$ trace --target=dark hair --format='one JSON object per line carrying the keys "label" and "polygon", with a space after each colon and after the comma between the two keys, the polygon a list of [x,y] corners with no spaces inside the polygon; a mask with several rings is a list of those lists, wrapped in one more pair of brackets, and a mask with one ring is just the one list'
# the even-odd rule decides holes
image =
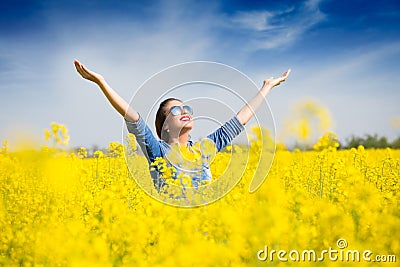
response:
{"label": "dark hair", "polygon": [[158,110],[156,114],[155,127],[156,125],[156,131],[159,138],[160,138],[161,140],[163,135],[165,138],[165,133],[163,134],[162,135],[163,125],[167,116],[166,114],[165,107],[170,101],[174,101],[174,100],[182,102],[180,99],[174,98],[168,98],[161,102]]}

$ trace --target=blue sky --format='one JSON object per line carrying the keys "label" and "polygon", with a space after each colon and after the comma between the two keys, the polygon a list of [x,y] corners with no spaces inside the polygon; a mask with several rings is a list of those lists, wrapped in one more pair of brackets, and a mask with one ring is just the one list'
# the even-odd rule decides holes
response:
{"label": "blue sky", "polygon": [[77,58],[90,68],[104,75],[116,91],[128,101],[144,81],[157,72],[172,65],[195,60],[216,61],[238,69],[260,85],[265,78],[278,75],[290,67],[293,71],[287,82],[269,95],[268,100],[275,119],[278,136],[283,130],[284,120],[289,116],[291,107],[299,100],[313,98],[331,111],[335,124],[332,130],[343,140],[352,134],[361,135],[366,133],[384,135],[391,140],[400,134],[400,129],[391,126],[389,119],[400,116],[399,99],[400,67],[400,3],[396,1],[229,1],[166,1],[1,1],[0,10],[0,140],[9,139],[12,144],[29,131],[39,140],[52,121],[67,125],[71,138],[71,146],[106,146],[109,141],[121,141],[122,119],[110,106],[97,88],[76,75],[72,59]]}

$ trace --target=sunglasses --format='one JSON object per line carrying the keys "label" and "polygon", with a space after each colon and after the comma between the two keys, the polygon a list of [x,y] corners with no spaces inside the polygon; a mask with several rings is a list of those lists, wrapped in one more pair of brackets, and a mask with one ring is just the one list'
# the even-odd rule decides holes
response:
{"label": "sunglasses", "polygon": [[185,105],[183,106],[173,106],[171,107],[169,112],[174,116],[181,115],[185,112],[186,113],[193,115],[193,109],[189,106]]}

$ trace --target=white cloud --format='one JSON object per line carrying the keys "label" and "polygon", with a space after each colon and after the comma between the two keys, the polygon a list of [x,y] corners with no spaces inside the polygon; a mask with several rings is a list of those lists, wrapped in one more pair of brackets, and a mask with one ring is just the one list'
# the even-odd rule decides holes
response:
{"label": "white cloud", "polygon": [[79,77],[73,66],[73,59],[77,58],[92,69],[103,74],[118,93],[128,101],[143,82],[153,74],[169,66],[186,61],[202,59],[210,55],[211,40],[208,34],[208,22],[207,13],[203,18],[203,23],[198,23],[188,18],[183,18],[179,14],[171,15],[175,9],[161,11],[166,16],[145,21],[129,20],[113,16],[97,20],[81,18],[73,20],[65,15],[58,16],[54,10],[48,13],[48,31],[25,42],[17,42],[11,41],[0,45],[1,51],[7,51],[7,62],[0,75],[0,93],[7,101],[0,106],[0,125],[3,130],[0,134],[0,139],[13,139],[11,128],[27,125],[41,138],[43,129],[49,126],[51,121],[66,124],[71,135],[71,146],[84,145],[89,147],[94,144],[105,146],[110,140],[121,141],[122,118],[116,113],[96,86]]}
{"label": "white cloud", "polygon": [[[201,10],[198,5],[195,9],[189,4],[183,6],[169,3],[159,6],[154,17],[145,21],[110,16],[105,19],[87,20],[80,18],[72,20],[67,16],[58,16],[53,10],[49,15],[48,33],[38,38],[0,43],[3,63],[0,72],[0,92],[2,99],[8,99],[0,105],[0,128],[5,129],[16,123],[20,125],[32,125],[39,134],[53,121],[66,124],[70,131],[72,145],[90,146],[94,143],[104,147],[108,142],[121,140],[122,118],[116,113],[96,86],[81,79],[74,69],[72,62],[75,56],[92,69],[103,74],[118,93],[128,101],[139,86],[150,76],[166,67],[191,60],[214,60],[238,67],[258,83],[265,79],[264,75],[253,75],[260,71],[268,71],[270,75],[277,75],[289,64],[293,71],[287,83],[269,96],[278,125],[285,115],[286,106],[297,99],[312,96],[327,104],[334,114],[338,128],[344,134],[370,129],[376,129],[383,133],[389,132],[382,124],[352,123],[359,114],[366,114],[377,122],[378,116],[394,115],[395,104],[393,95],[385,93],[379,95],[379,90],[396,90],[395,85],[400,83],[393,72],[384,76],[376,70],[375,62],[385,59],[399,53],[398,44],[383,46],[379,45],[360,51],[355,55],[349,50],[348,54],[334,55],[322,64],[320,60],[310,56],[309,60],[295,65],[289,54],[270,61],[251,64],[245,60],[256,49],[272,49],[293,43],[315,25],[322,21],[325,16],[318,8],[319,1],[307,1],[297,8],[291,7],[275,11],[242,11],[229,18],[231,23],[230,28],[221,23],[228,19],[215,8]],[[246,35],[229,38],[224,30]],[[6,129],[0,133],[0,140],[11,138]],[[365,89],[360,102],[356,102],[357,94]],[[381,97],[378,103],[373,101],[376,96]],[[379,78],[368,80],[379,73]],[[249,39],[244,48],[241,44]],[[201,11],[201,16],[194,15]],[[383,65],[382,72],[387,70]]]}
{"label": "white cloud", "polygon": [[[151,30],[154,26],[130,22],[120,23],[111,20],[95,24],[84,24],[77,30],[75,24],[57,20],[57,15],[51,19],[52,31],[57,41],[41,45],[28,46],[24,45],[15,50],[12,44],[7,48],[14,54],[10,62],[26,61],[30,63],[22,68],[13,68],[14,78],[19,83],[16,89],[19,93],[13,98],[8,94],[9,103],[0,107],[3,111],[0,117],[1,124],[21,129],[20,125],[31,125],[31,129],[23,131],[36,133],[36,139],[40,140],[43,134],[42,129],[47,128],[52,121],[64,124],[68,127],[71,138],[71,146],[82,146],[90,147],[95,144],[105,147],[109,141],[121,141],[122,119],[110,105],[99,89],[93,84],[80,78],[73,66],[73,59],[78,58],[89,68],[102,74],[116,91],[128,102],[140,85],[153,74],[172,65],[193,60],[202,60],[212,57],[211,48],[220,42],[210,35],[209,25],[205,22],[201,25],[189,20],[184,22],[182,18],[170,15],[162,20],[162,29]],[[153,103],[167,88],[163,91],[151,92],[144,99],[143,107]],[[0,139],[13,139],[11,129],[0,134]],[[28,72],[30,77],[26,82],[21,80],[22,71]],[[5,110],[12,110],[16,102],[20,106],[9,115]],[[144,115],[148,110],[138,105],[137,109]],[[29,91],[29,98],[20,92],[24,90]],[[18,125],[12,124],[11,121],[18,121]],[[217,45],[215,51],[219,49]]]}
{"label": "white cloud", "polygon": [[[323,63],[317,61],[312,64],[313,69],[310,74],[303,77],[303,83],[308,84],[337,84],[344,88],[350,87],[350,92],[358,91],[362,88],[364,91],[371,88],[378,88],[382,86],[384,91],[392,89],[395,81],[399,79],[396,70],[389,67],[384,69],[375,68],[375,65],[380,64],[388,65],[392,58],[400,55],[400,43],[398,42],[383,44],[374,44],[367,47],[349,49],[341,54],[336,56],[328,61]],[[356,83],[360,85],[352,87],[347,84],[353,84]]]}
{"label": "white cloud", "polygon": [[[277,124],[278,134],[282,134],[284,120],[289,114],[290,106],[303,99],[310,98],[315,99],[328,108],[333,115],[336,126],[333,130],[338,134],[340,139],[343,140],[352,134],[360,135],[377,133],[386,136],[391,140],[399,135],[399,131],[391,128],[390,119],[400,113],[400,109],[397,101],[400,97],[400,92],[397,88],[400,83],[400,78],[396,73],[397,69],[390,66],[400,55],[400,44],[395,42],[390,44],[377,44],[362,48],[354,49],[349,49],[344,53],[327,58],[322,61],[313,59],[308,62],[292,65],[292,72],[286,83],[272,92],[268,99],[271,105]],[[263,78],[263,74],[259,74],[255,76],[259,80]],[[290,57],[284,60],[290,63]]]}
{"label": "white cloud", "polygon": [[324,20],[326,16],[319,8],[320,0],[309,0],[304,2],[298,7],[293,7],[293,6],[276,11],[254,11],[238,12],[230,18],[232,23],[230,27],[249,30],[245,35],[248,40],[247,50],[272,49],[292,44],[294,42],[315,25]]}
{"label": "white cloud", "polygon": [[279,26],[273,25],[272,25],[270,21],[270,19],[277,15],[273,13],[268,11],[253,11],[245,12],[241,11],[231,18],[234,25],[240,28],[252,30],[257,31],[262,31],[274,29]]}

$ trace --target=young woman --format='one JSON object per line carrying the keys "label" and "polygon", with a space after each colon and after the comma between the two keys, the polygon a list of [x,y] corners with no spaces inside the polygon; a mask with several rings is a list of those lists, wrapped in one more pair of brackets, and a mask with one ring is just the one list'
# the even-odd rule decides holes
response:
{"label": "young woman", "polygon": [[[184,104],[181,100],[174,98],[168,98],[161,103],[156,114],[155,126],[159,140],[155,138],[153,134],[139,113],[135,110],[110,87],[103,77],[103,76],[88,69],[76,59],[74,62],[77,72],[84,78],[97,84],[111,104],[124,119],[127,125],[128,131],[136,136],[136,139],[147,159],[150,165],[158,157],[165,157],[167,153],[171,150],[171,145],[176,144],[182,147],[192,147],[193,143],[190,139],[189,134],[193,127],[193,113],[192,108]],[[207,137],[210,140],[214,143],[217,151],[221,150],[233,140],[244,129],[244,125],[249,121],[260,106],[272,88],[285,81],[291,71],[289,69],[278,78],[269,78],[264,81],[263,85],[257,94],[231,119]],[[192,173],[192,184],[196,187],[204,180],[211,180],[211,174],[208,164],[203,164],[202,169],[200,173]],[[150,171],[155,186],[158,191],[162,188],[165,182],[155,170]]]}

